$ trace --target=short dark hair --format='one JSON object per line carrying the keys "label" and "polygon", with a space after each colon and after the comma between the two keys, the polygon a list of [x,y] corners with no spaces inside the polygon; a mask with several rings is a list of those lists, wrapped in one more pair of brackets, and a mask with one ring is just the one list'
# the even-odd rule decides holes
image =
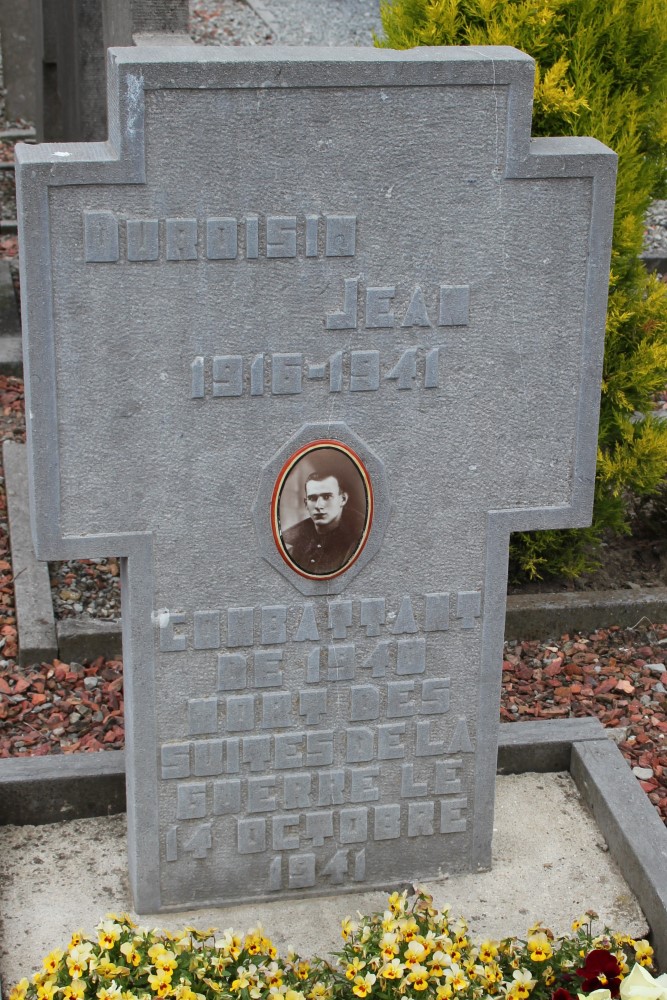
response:
{"label": "short dark hair", "polygon": [[346,485],[336,471],[326,471],[311,472],[307,477],[304,484],[304,490],[306,492],[307,484],[312,481],[317,481],[319,482],[329,477],[332,477],[336,479],[340,493],[347,492]]}

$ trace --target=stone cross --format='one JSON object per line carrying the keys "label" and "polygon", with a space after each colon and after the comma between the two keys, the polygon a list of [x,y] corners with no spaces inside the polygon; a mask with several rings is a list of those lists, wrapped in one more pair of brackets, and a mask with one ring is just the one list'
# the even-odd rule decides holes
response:
{"label": "stone cross", "polygon": [[109,142],[21,147],[18,162],[32,515],[38,557],[45,559],[121,556],[131,885],[138,911],[383,887],[426,876],[486,869],[490,864],[509,531],[584,525],[591,513],[615,170],[615,155],[591,138],[530,140],[533,60],[512,48],[421,49],[408,52],[350,49],[194,49],[161,47],[110,50]]}

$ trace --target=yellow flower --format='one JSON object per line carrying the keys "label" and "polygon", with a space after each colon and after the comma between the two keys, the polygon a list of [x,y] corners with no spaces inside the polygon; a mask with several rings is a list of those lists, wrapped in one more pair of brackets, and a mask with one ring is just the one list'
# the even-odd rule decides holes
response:
{"label": "yellow flower", "polygon": [[587,922],[587,918],[586,915],[583,915],[573,921],[570,929],[574,932],[578,931],[581,927],[585,926]]}
{"label": "yellow flower", "polygon": [[121,966],[118,966],[107,958],[103,958],[97,963],[96,970],[97,974],[100,978],[109,979],[113,979],[117,976],[127,975],[129,972],[129,968]]}
{"label": "yellow flower", "polygon": [[454,963],[445,971],[445,976],[448,983],[455,992],[458,992],[465,989],[469,984],[468,980],[463,974],[458,964]]}
{"label": "yellow flower", "polygon": [[417,923],[412,917],[408,919],[403,919],[399,920],[399,928],[405,940],[409,942],[419,934],[419,927]]}
{"label": "yellow flower", "polygon": [[136,967],[141,963],[141,955],[137,949],[135,942],[125,941],[120,946],[120,952],[124,955],[127,962]]}
{"label": "yellow flower", "polygon": [[341,932],[343,939],[347,941],[352,935],[356,929],[356,925],[355,925],[348,916],[341,921]]}
{"label": "yellow flower", "polygon": [[104,950],[110,950],[119,939],[122,932],[122,927],[113,920],[108,919],[97,925],[99,947]]}
{"label": "yellow flower", "polygon": [[546,933],[540,932],[529,937],[527,941],[527,947],[530,954],[530,958],[534,961],[539,962],[545,961],[553,956],[553,951]]}
{"label": "yellow flower", "polygon": [[215,947],[222,950],[226,955],[230,955],[235,961],[239,956],[242,949],[242,939],[240,935],[235,934],[232,930],[224,931],[222,939],[215,939]]}
{"label": "yellow flower", "polygon": [[452,997],[453,993],[452,987],[447,983],[438,986],[436,990],[436,1000],[448,1000]]}
{"label": "yellow flower", "polygon": [[285,996],[285,1000],[305,1000],[303,993],[299,991],[296,991],[290,988],[286,990]]}
{"label": "yellow flower", "polygon": [[251,982],[245,969],[241,968],[237,970],[237,978],[232,981],[231,988],[233,991],[237,991],[248,988],[251,984]]}
{"label": "yellow flower", "polygon": [[267,969],[265,973],[265,981],[268,986],[273,987],[281,987],[283,980],[283,972],[274,961]]}
{"label": "yellow flower", "polygon": [[327,995],[327,990],[323,983],[318,982],[313,985],[311,990],[308,995],[308,1000],[323,1000]]}
{"label": "yellow flower", "polygon": [[305,960],[298,963],[295,971],[298,979],[302,981],[306,980],[308,978],[310,971],[310,964]]}
{"label": "yellow flower", "polygon": [[221,993],[223,989],[223,984],[204,976],[203,981],[214,993]]}
{"label": "yellow flower", "polygon": [[9,1000],[24,1000],[29,986],[29,981],[27,978],[23,978],[14,986],[10,993]]}
{"label": "yellow flower", "polygon": [[352,991],[357,997],[364,998],[371,992],[372,987],[376,980],[376,976],[371,973],[368,973],[364,976],[357,976],[354,980]]}
{"label": "yellow flower", "polygon": [[444,953],[438,950],[434,953],[432,959],[427,963],[431,971],[431,976],[438,978],[444,974],[445,967],[451,962]]}
{"label": "yellow flower", "polygon": [[60,988],[63,1000],[81,1000],[85,994],[86,984],[80,979],[75,979],[68,984]]}
{"label": "yellow flower", "polygon": [[72,947],[66,958],[66,963],[70,977],[74,979],[79,978],[85,974],[88,969],[92,954],[92,945],[89,941]]}
{"label": "yellow flower", "polygon": [[38,985],[36,993],[37,1000],[52,1000],[56,991],[55,978],[47,978]]}
{"label": "yellow flower", "polygon": [[184,932],[190,935],[200,941],[204,941],[209,938],[213,938],[217,932],[217,928],[212,927],[204,930],[204,929],[201,930],[189,925],[184,928]]}
{"label": "yellow flower", "polygon": [[427,953],[425,946],[417,937],[409,941],[406,951],[406,955],[411,955],[418,959],[424,957]]}
{"label": "yellow flower", "polygon": [[68,950],[81,944],[84,940],[84,936],[82,931],[77,931],[72,934],[68,948]]}
{"label": "yellow flower", "polygon": [[394,916],[398,916],[403,912],[405,908],[407,892],[401,893],[395,892],[388,898],[388,906]]}
{"label": "yellow flower", "polygon": [[60,961],[63,956],[63,951],[59,949],[55,949],[48,954],[43,960],[43,967],[47,974],[52,974],[57,971]]}
{"label": "yellow flower", "polygon": [[[626,956],[624,950],[620,950],[613,953],[617,960],[619,964],[621,975],[623,977],[627,976],[630,970],[626,960]],[[650,960],[649,963],[645,963],[641,962],[640,964],[650,964]]]}
{"label": "yellow flower", "polygon": [[121,1000],[121,989],[114,980],[108,987],[101,987],[96,994],[99,1000]]}
{"label": "yellow flower", "polygon": [[347,966],[345,974],[348,980],[353,980],[364,967],[367,964],[359,958],[355,957]]}
{"label": "yellow flower", "polygon": [[408,980],[414,989],[418,991],[422,991],[428,988],[428,984],[429,978],[428,971],[424,966],[417,964],[412,969],[408,976]]}
{"label": "yellow flower", "polygon": [[528,970],[518,969],[513,972],[513,981],[507,995],[515,1000],[527,1000],[536,982],[532,977]]}
{"label": "yellow flower", "polygon": [[197,1000],[199,995],[194,992],[189,984],[182,978],[175,987],[172,987],[172,994],[175,1000]]}
{"label": "yellow flower", "polygon": [[379,976],[384,979],[393,980],[401,978],[404,970],[404,967],[398,958],[394,958],[385,964],[379,971]]}
{"label": "yellow flower", "polygon": [[153,993],[160,997],[166,996],[170,991],[171,976],[171,972],[165,971],[159,971],[155,974],[148,975],[148,982]]}
{"label": "yellow flower", "polygon": [[487,986],[499,983],[502,979],[502,969],[497,963],[492,962],[484,965],[484,979]]}
{"label": "yellow flower", "polygon": [[177,965],[176,955],[173,952],[165,950],[156,956],[154,962],[155,966],[158,971],[167,971],[172,972],[176,969]]}
{"label": "yellow flower", "polygon": [[246,936],[244,948],[250,955],[258,955],[261,951],[261,935],[254,934]]}
{"label": "yellow flower", "polygon": [[635,950],[635,959],[643,966],[651,966],[654,950],[645,938],[640,940],[635,942],[634,948]]}
{"label": "yellow flower", "polygon": [[495,941],[487,940],[481,944],[479,951],[479,958],[484,964],[488,964],[494,961],[498,954],[498,947]]}

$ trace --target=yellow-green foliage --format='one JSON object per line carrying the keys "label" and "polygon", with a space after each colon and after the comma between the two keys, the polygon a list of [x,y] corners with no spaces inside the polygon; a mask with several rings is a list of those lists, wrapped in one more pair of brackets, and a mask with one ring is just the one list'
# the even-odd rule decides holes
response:
{"label": "yellow-green foliage", "polygon": [[657,422],[651,415],[652,395],[667,383],[667,286],[648,274],[637,256],[641,253],[645,211],[653,198],[665,197],[667,189],[667,10],[664,0],[382,0],[381,7],[384,37],[375,40],[380,47],[407,48],[419,45],[512,45],[529,53],[536,61],[533,135],[592,135],[613,148],[619,157],[606,346],[601,409],[594,523],[590,530],[513,535],[511,561],[514,577],[564,573],[578,576],[587,566],[587,551],[606,528],[626,531],[630,499],[657,491],[667,471],[667,421]]}

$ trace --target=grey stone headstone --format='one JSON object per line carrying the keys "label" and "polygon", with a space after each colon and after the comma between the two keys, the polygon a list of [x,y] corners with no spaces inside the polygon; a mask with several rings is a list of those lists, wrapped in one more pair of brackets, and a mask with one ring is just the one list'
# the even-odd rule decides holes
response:
{"label": "grey stone headstone", "polygon": [[378,887],[438,873],[485,869],[490,863],[509,531],[584,524],[591,511],[615,168],[615,155],[591,138],[529,140],[534,63],[513,48],[388,51],[312,49],[176,49],[111,50],[110,144],[25,147],[18,152],[32,513],[40,558],[121,555],[127,716],[128,808],[131,878],[138,910]]}
{"label": "grey stone headstone", "polygon": [[[29,16],[34,59],[38,65],[35,94],[35,110],[38,134],[50,141],[81,141],[104,140],[107,136],[106,95],[106,51],[111,46],[130,46],[139,38],[147,44],[162,44],[164,39],[173,43],[177,34],[181,45],[188,41],[189,0],[30,0]],[[0,0],[0,17],[3,3],[14,12],[17,5],[6,0]]]}
{"label": "grey stone headstone", "polygon": [[37,114],[36,97],[37,75],[35,34],[37,29],[29,0],[19,3],[9,0],[0,0],[0,40],[3,80],[5,91],[5,111],[8,118],[23,118],[33,123]]}

